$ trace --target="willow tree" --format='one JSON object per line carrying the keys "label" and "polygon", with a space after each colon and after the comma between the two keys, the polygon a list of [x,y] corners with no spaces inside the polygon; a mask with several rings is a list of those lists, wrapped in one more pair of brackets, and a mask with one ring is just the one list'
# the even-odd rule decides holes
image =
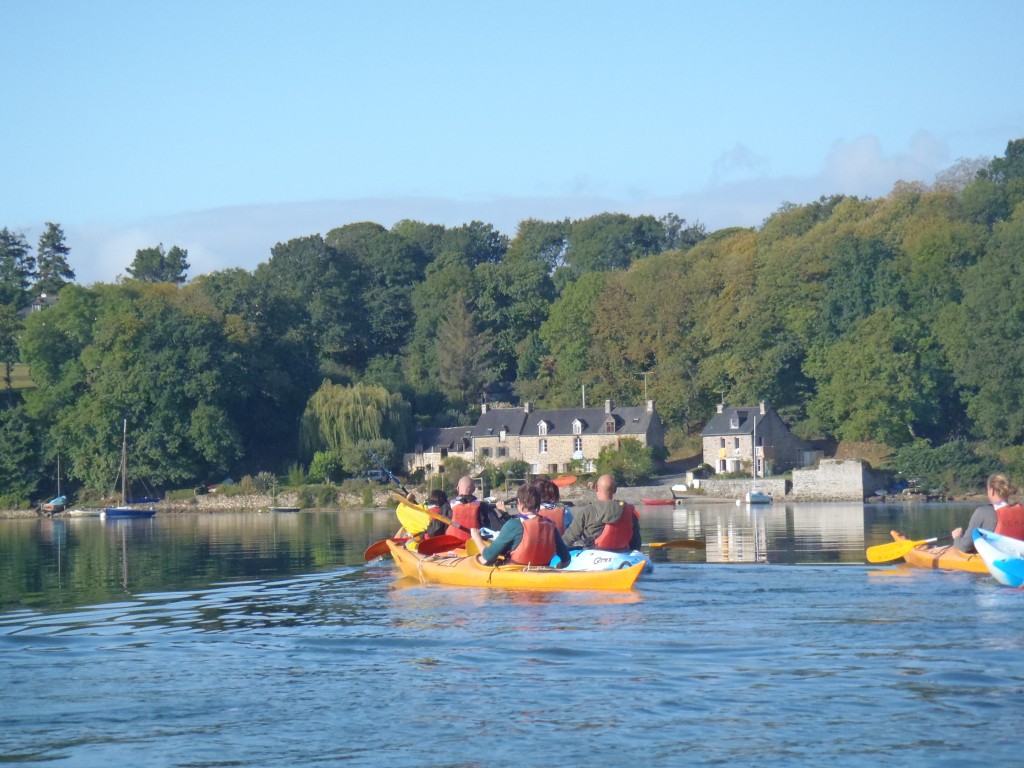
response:
{"label": "willow tree", "polygon": [[386,461],[391,458],[390,454],[405,447],[409,439],[412,407],[398,394],[392,394],[383,387],[358,383],[352,386],[344,386],[325,381],[309,399],[303,416],[301,435],[304,449],[310,454],[325,450],[340,456],[347,472],[358,471],[364,462],[364,457],[371,449],[388,454],[382,457]]}

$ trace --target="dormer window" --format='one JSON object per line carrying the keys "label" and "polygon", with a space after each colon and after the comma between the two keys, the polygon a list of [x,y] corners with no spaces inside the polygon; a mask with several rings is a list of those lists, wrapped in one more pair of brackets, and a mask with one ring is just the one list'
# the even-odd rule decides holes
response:
{"label": "dormer window", "polygon": [[507,435],[507,428],[503,427],[499,432],[499,442],[505,442]]}
{"label": "dormer window", "polygon": [[573,421],[572,426],[573,434],[578,435],[582,434],[582,430],[583,426],[581,420],[577,419]]}
{"label": "dormer window", "polygon": [[616,432],[616,427],[614,418],[609,418],[604,421],[603,426],[603,430],[605,433],[612,434]]}
{"label": "dormer window", "polygon": [[541,420],[538,425],[538,434],[543,436],[548,434],[548,426],[547,421]]}
{"label": "dormer window", "polygon": [[730,417],[730,428],[735,429],[739,428],[739,416],[737,413],[733,413]]}

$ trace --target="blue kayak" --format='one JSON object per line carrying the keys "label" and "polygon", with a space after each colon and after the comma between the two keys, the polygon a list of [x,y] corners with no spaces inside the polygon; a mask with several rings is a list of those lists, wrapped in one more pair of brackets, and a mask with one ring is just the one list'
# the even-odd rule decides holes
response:
{"label": "blue kayak", "polygon": [[1021,587],[1024,583],[1024,541],[982,529],[976,529],[973,534],[975,548],[984,561],[991,575],[1004,586]]}
{"label": "blue kayak", "polygon": [[[574,549],[570,551],[572,559],[566,570],[587,571],[614,570],[630,567],[643,562],[645,566],[643,573],[650,573],[653,569],[652,563],[644,553],[638,550],[627,553],[612,552],[598,549]],[[558,558],[556,555],[552,561],[552,567],[558,563]]]}

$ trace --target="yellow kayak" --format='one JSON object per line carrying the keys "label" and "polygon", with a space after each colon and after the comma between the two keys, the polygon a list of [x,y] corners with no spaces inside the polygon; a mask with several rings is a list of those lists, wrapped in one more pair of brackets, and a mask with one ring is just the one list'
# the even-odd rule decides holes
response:
{"label": "yellow kayak", "polygon": [[530,567],[513,565],[487,566],[481,565],[475,556],[422,556],[388,540],[392,556],[404,575],[424,583],[434,583],[458,586],[493,587],[513,589],[554,590],[588,590],[629,591],[646,565],[642,562],[631,567],[605,571],[572,571],[541,566]]}
{"label": "yellow kayak", "polygon": [[[920,568],[961,570],[976,573],[988,574],[988,570],[981,555],[964,553],[952,546],[929,547],[925,544],[912,549],[904,555],[905,561],[911,566]],[[907,537],[896,531],[891,531],[891,535],[894,541],[904,541]]]}

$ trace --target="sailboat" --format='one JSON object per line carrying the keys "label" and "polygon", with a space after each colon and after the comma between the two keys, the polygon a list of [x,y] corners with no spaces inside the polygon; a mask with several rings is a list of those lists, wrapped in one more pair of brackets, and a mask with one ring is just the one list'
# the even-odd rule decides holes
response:
{"label": "sailboat", "polygon": [[131,505],[128,500],[127,457],[127,420],[124,421],[122,452],[120,468],[121,486],[121,502],[119,506],[105,508],[102,517],[107,518],[149,518],[155,514],[157,510],[136,507]]}
{"label": "sailboat", "polygon": [[42,511],[50,515],[62,512],[66,509],[67,501],[67,497],[61,493],[60,464],[60,459],[58,454],[57,461],[57,495],[48,501],[44,502],[41,506]]}

